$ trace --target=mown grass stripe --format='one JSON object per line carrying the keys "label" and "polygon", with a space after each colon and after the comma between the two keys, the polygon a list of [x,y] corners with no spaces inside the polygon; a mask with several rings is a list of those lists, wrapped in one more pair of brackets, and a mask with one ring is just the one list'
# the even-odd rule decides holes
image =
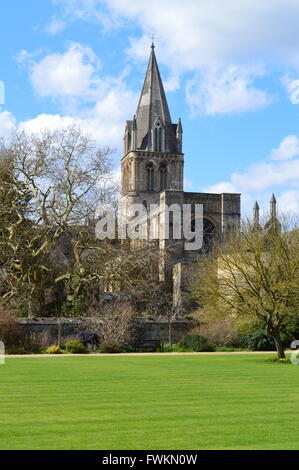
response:
{"label": "mown grass stripe", "polygon": [[244,355],[205,356],[75,357],[56,358],[8,359],[6,365],[0,367],[0,449],[169,449],[298,449],[299,433],[297,423],[299,396],[297,392],[299,368],[288,364],[277,364],[266,361],[274,355]]}

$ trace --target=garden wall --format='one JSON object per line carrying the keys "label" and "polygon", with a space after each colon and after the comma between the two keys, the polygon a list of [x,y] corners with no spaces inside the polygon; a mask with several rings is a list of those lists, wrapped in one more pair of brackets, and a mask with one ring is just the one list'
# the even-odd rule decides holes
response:
{"label": "garden wall", "polygon": [[[137,321],[137,330],[134,347],[142,349],[152,349],[158,347],[162,343],[168,342],[169,334],[169,325],[167,319],[162,318],[158,319],[149,319],[139,318]],[[59,328],[59,324],[57,319],[49,318],[42,318],[34,320],[24,319],[19,319],[18,322],[24,335],[32,333],[38,335],[42,334],[48,346],[57,343]],[[177,342],[195,327],[192,321],[185,319],[176,319],[172,325],[172,335],[173,343]],[[76,335],[81,328],[82,322],[75,319],[67,319],[63,318],[60,323],[61,331],[61,337],[64,338]]]}

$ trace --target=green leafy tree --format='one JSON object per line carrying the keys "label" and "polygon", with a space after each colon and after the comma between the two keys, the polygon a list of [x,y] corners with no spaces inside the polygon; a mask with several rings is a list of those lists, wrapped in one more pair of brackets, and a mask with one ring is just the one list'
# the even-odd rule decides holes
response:
{"label": "green leafy tree", "polygon": [[202,306],[202,312],[207,318],[226,317],[237,320],[246,321],[259,321],[264,325],[268,334],[274,339],[279,360],[285,357],[284,349],[281,338],[281,330],[287,322],[299,316],[299,229],[289,229],[289,223],[279,224],[277,220],[273,220],[262,229],[248,222],[244,223],[240,232],[235,231],[230,234],[225,245],[216,243],[211,253],[202,257],[199,263],[199,272],[194,283],[194,293],[197,299]]}

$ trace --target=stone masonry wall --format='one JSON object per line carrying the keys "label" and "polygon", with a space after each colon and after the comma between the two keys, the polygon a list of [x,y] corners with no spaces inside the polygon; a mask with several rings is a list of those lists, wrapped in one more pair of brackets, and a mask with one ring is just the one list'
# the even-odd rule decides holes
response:
{"label": "stone masonry wall", "polygon": [[[153,349],[158,347],[162,343],[168,342],[169,334],[169,327],[167,319],[146,319],[140,318],[138,321],[136,338],[134,347],[144,349]],[[19,319],[18,322],[24,335],[30,333],[39,335],[42,334],[48,346],[57,343],[58,333],[58,320],[51,318],[48,319],[39,319],[35,320]],[[172,333],[173,343],[176,343],[192,330],[194,323],[186,319],[176,319],[172,325]],[[61,334],[62,338],[70,337],[76,335],[80,329],[81,322],[75,319],[61,319]]]}

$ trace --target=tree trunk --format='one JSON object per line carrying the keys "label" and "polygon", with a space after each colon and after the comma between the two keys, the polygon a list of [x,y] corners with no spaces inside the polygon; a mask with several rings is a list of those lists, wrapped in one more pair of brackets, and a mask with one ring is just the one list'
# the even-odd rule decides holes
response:
{"label": "tree trunk", "polygon": [[267,332],[274,340],[277,352],[278,359],[285,359],[285,354],[284,349],[281,338],[280,333],[279,327],[273,327],[272,325],[268,325],[267,330]]}
{"label": "tree trunk", "polygon": [[40,304],[35,297],[31,294],[27,303],[28,313],[28,318],[32,319],[33,318],[40,315]]}
{"label": "tree trunk", "polygon": [[282,344],[282,342],[279,332],[277,335],[273,336],[275,343],[277,351],[278,357],[278,359],[285,359],[285,355],[284,348]]}
{"label": "tree trunk", "polygon": [[172,322],[170,319],[168,322],[168,336],[170,345],[172,345]]}

